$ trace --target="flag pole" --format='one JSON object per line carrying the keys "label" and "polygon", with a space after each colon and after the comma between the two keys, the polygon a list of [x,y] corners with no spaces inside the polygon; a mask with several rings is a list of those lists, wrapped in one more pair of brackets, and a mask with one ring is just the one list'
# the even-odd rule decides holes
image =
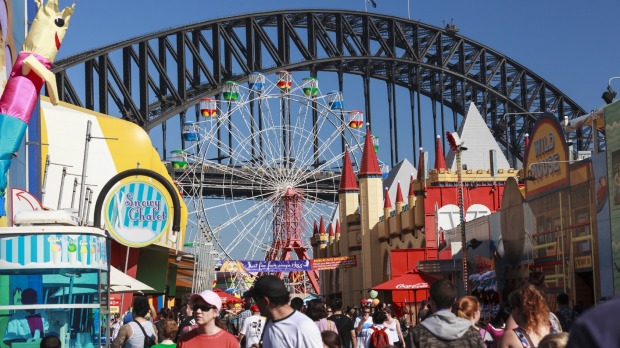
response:
{"label": "flag pole", "polygon": [[410,16],[410,0],[407,0],[408,13],[408,17],[409,21],[411,19]]}

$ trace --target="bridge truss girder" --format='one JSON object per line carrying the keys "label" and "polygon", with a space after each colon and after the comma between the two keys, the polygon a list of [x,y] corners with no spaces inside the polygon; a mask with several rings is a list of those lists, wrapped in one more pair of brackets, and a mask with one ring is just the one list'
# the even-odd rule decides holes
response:
{"label": "bridge truss girder", "polygon": [[[421,146],[423,120],[419,106],[421,94],[433,102],[433,119],[440,117],[442,128],[450,116],[454,125],[466,112],[467,103],[474,102],[492,130],[496,140],[510,152],[513,158],[522,158],[524,135],[530,131],[535,120],[534,116],[504,118],[503,114],[549,111],[560,118],[582,116],[586,111],[551,84],[511,59],[459,34],[449,27],[442,29],[419,22],[372,13],[335,10],[287,10],[246,15],[201,22],[146,35],[85,52],[56,62],[54,66],[61,100],[106,114],[115,115],[139,125],[148,131],[177,115],[185,122],[187,111],[204,97],[218,96],[225,81],[245,82],[251,72],[272,73],[279,70],[308,71],[314,76],[318,71],[336,72],[342,90],[344,73],[360,75],[364,83],[365,113],[368,122],[372,122],[369,79],[385,80],[388,88],[391,160],[392,164],[399,161],[396,125],[398,121],[395,104],[396,86],[407,88],[410,93],[413,154]],[[570,135],[579,151],[591,148],[591,128],[585,127]],[[452,110],[452,115],[444,115],[444,106]],[[437,115],[436,103],[440,106],[441,115]]]}

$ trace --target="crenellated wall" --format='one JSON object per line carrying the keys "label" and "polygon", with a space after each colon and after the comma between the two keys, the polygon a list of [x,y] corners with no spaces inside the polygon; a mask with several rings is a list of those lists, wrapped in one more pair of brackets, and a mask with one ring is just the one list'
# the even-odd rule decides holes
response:
{"label": "crenellated wall", "polygon": [[[425,248],[436,250],[435,203],[440,207],[449,204],[458,204],[458,173],[447,169],[430,169],[428,179],[414,179],[408,185],[413,185],[404,201],[395,203],[381,210],[384,202],[379,179],[371,180],[367,178],[361,179],[359,192],[347,192],[339,194],[340,224],[340,233],[336,233],[330,238],[327,233],[313,237],[315,257],[331,257],[356,255],[358,267],[326,271],[321,272],[322,294],[329,296],[341,296],[345,305],[359,304],[360,299],[369,297],[368,291],[371,287],[389,279],[389,254],[391,250],[398,249]],[[492,212],[499,210],[505,181],[519,174],[514,170],[501,170],[494,176],[487,170],[463,170],[462,177],[465,210],[475,203],[488,207]],[[374,215],[369,217],[366,211],[372,211]]]}

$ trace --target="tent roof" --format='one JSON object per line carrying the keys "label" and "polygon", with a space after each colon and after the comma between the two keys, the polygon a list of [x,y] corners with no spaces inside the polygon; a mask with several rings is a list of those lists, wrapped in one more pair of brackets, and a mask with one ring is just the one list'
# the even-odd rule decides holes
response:
{"label": "tent roof", "polygon": [[110,291],[114,293],[125,292],[150,291],[154,291],[154,289],[146,284],[141,282],[134,278],[122,272],[116,268],[110,265]]}
{"label": "tent roof", "polygon": [[378,285],[372,287],[373,290],[413,290],[430,289],[430,283],[436,279],[416,271],[409,271],[409,272]]}
{"label": "tent roof", "polygon": [[243,299],[234,296],[220,289],[213,289],[213,293],[214,291],[220,298],[223,304],[226,303],[241,303]]}

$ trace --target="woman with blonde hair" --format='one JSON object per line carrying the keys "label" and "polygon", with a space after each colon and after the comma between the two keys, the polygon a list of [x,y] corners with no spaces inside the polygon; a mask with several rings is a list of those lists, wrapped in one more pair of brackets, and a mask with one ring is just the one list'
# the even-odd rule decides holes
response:
{"label": "woman with blonde hair", "polygon": [[478,321],[479,322],[481,314],[481,306],[479,301],[476,297],[470,296],[463,296],[458,303],[457,316],[471,321],[473,327],[479,331],[482,338],[486,346],[486,347],[490,347],[494,342],[493,338],[488,331],[484,329],[477,326]]}
{"label": "woman with blonde hair", "polygon": [[537,347],[543,337],[553,332],[549,318],[549,307],[541,292],[532,283],[527,283],[509,295],[509,301],[511,308],[511,314],[518,327],[506,331],[503,336],[499,346],[501,348]]}

